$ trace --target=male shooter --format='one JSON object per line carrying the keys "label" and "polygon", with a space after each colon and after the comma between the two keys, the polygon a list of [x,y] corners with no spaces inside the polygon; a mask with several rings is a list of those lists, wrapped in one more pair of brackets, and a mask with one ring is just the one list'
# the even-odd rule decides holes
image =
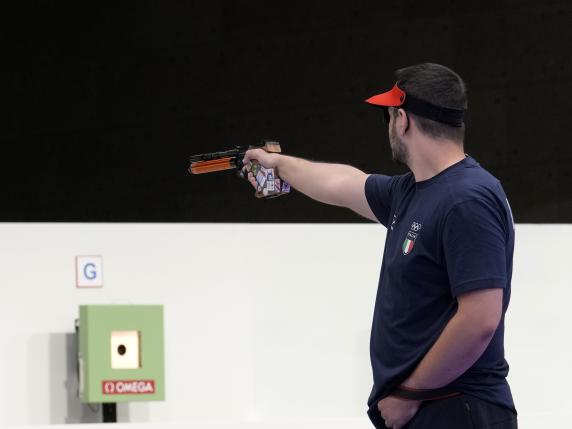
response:
{"label": "male shooter", "polygon": [[[389,127],[389,139],[393,158],[409,168],[408,174],[393,176],[368,174],[348,165],[320,163],[257,149],[247,151],[243,161],[257,160],[263,167],[276,168],[280,177],[300,192],[320,202],[349,208],[360,215],[386,226],[387,232],[371,333],[371,357],[374,385],[368,401],[370,419],[377,428],[437,429],[478,427],[517,428],[516,412],[507,380],[508,365],[504,357],[504,317],[510,299],[514,234],[514,225],[508,201],[499,181],[464,152],[464,115],[467,105],[465,84],[458,74],[439,64],[424,63],[396,70],[397,82],[390,91],[372,97],[366,102],[381,108]],[[249,181],[255,186],[253,176],[248,174]]]}

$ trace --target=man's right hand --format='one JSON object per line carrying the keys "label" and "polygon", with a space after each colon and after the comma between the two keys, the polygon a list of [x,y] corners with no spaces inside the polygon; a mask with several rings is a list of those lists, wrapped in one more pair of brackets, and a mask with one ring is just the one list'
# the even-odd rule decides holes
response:
{"label": "man's right hand", "polygon": [[246,167],[251,160],[257,160],[263,167],[268,168],[275,168],[278,163],[279,154],[266,152],[264,149],[257,148],[253,149],[247,150],[243,159],[243,163]]}
{"label": "man's right hand", "polygon": [[280,155],[276,153],[271,153],[267,152],[263,149],[256,148],[246,151],[243,161],[244,166],[242,170],[245,175],[247,175],[248,180],[256,190],[258,186],[257,183],[253,175],[250,171],[251,167],[250,162],[255,159],[259,164],[266,168],[276,168],[278,164],[278,159]]}

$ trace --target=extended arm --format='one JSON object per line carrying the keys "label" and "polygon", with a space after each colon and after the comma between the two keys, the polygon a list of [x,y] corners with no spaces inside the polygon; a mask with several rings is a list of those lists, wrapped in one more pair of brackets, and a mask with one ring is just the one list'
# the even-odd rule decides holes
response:
{"label": "extended arm", "polygon": [[349,165],[314,162],[294,157],[278,154],[268,153],[260,149],[248,150],[243,161],[246,165],[252,158],[257,160],[266,168],[277,168],[279,176],[300,192],[319,202],[348,208],[367,218],[377,222],[377,219],[369,206],[365,196],[365,181],[369,175]]}

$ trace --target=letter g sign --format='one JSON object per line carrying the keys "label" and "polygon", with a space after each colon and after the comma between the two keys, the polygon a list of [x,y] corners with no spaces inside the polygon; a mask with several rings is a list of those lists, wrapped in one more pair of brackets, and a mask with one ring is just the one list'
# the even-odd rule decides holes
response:
{"label": "letter g sign", "polygon": [[76,286],[79,288],[97,288],[103,286],[103,271],[102,256],[76,256]]}

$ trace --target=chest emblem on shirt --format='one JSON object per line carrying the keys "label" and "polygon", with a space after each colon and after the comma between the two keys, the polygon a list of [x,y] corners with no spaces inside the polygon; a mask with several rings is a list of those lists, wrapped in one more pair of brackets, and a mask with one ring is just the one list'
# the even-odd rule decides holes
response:
{"label": "chest emblem on shirt", "polygon": [[402,245],[402,251],[403,255],[408,255],[413,250],[415,243],[420,231],[422,228],[422,224],[417,222],[413,222]]}

